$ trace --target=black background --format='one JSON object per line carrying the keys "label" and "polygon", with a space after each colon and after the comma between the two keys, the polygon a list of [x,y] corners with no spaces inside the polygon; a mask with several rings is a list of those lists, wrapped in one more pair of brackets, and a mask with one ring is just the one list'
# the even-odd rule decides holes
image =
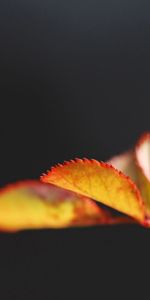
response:
{"label": "black background", "polygon": [[[150,6],[148,1],[138,1],[82,0],[78,1],[40,0],[17,0],[11,1],[1,0],[0,5],[0,167],[0,185],[26,178],[37,178],[53,164],[76,157],[86,157],[106,160],[111,156],[131,147],[142,132],[150,130],[150,94],[149,81],[150,59]],[[88,299],[149,299],[149,275],[146,275],[149,270],[150,244],[150,233],[148,229],[144,229],[137,226],[118,226],[112,227],[60,230],[28,231],[12,235],[8,234],[0,234],[0,299],[18,300],[23,299]]]}

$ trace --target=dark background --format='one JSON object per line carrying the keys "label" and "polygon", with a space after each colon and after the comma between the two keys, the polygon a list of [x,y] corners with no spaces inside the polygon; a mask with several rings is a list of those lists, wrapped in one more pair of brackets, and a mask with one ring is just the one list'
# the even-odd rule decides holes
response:
{"label": "dark background", "polygon": [[[37,178],[53,164],[76,157],[87,157],[105,160],[111,156],[131,147],[142,132],[150,129],[150,89],[149,85],[150,61],[150,5],[148,1],[88,0],[73,1],[45,0],[18,0],[11,1],[1,0],[0,5],[0,161],[0,185],[26,178]],[[0,300],[46,299],[149,299],[149,276],[145,274],[149,271],[150,243],[150,231],[136,226],[119,226],[95,228],[59,230],[28,231],[12,235],[8,234],[0,234]]]}

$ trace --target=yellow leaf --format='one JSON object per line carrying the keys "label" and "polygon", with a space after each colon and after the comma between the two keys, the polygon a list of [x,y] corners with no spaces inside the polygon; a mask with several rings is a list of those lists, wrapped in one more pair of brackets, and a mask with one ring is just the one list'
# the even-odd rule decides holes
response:
{"label": "yellow leaf", "polygon": [[14,184],[13,184],[1,189],[0,194],[0,230],[7,231],[16,231],[24,229],[54,228],[60,228],[74,226],[83,226],[101,224],[114,224],[118,222],[126,222],[129,220],[123,219],[111,218],[110,214],[109,214],[99,207],[98,207],[96,203],[88,198],[49,184],[45,184],[38,181],[26,181]]}
{"label": "yellow leaf", "polygon": [[62,165],[59,164],[58,166],[54,167],[46,174],[41,177],[42,181],[46,183],[50,183],[63,188],[70,190],[98,201],[117,210],[130,216],[136,219],[141,222],[144,222],[145,216],[145,208],[139,191],[135,184],[126,176],[120,172],[110,165],[105,163],[94,160],[82,159],[77,159],[73,161],[66,162]]}

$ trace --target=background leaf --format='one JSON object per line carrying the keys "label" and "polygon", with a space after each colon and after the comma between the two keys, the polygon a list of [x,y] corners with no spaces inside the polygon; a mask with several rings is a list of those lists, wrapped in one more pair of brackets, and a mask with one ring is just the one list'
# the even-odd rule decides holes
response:
{"label": "background leaf", "polygon": [[84,226],[102,224],[116,224],[122,222],[130,222],[132,221],[124,217],[113,217],[111,213],[101,208],[93,201],[88,198],[52,185],[42,183],[39,181],[26,181],[10,185],[5,188],[1,189],[0,196],[0,229],[7,231],[15,231],[23,229],[53,228],[60,228],[74,226]]}

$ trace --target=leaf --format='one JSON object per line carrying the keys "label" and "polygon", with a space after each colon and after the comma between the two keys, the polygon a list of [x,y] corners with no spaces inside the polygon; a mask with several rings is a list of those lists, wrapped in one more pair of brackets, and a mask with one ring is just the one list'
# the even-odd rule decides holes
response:
{"label": "leaf", "polygon": [[150,216],[150,133],[147,133],[143,134],[137,143],[136,147],[135,148],[135,158],[137,171],[138,185],[140,189],[142,196],[146,205],[147,214]]}
{"label": "leaf", "polygon": [[130,219],[123,217],[112,217],[110,213],[98,207],[96,203],[88,198],[49,184],[45,184],[38,181],[25,181],[7,186],[0,191],[0,229],[4,231],[16,231],[24,229],[54,228],[60,228],[74,226],[81,226],[109,224],[116,224],[120,222],[124,223],[132,221]]}
{"label": "leaf", "polygon": [[150,133],[144,133],[146,134],[142,135],[137,144],[135,150],[136,157],[137,163],[141,170],[141,171],[149,182],[150,184]]}
{"label": "leaf", "polygon": [[[42,182],[34,180],[21,182],[10,185],[0,190],[0,230],[10,231],[14,231],[26,229],[53,228],[60,228],[80,226],[99,225],[126,223],[134,223],[136,220],[145,226],[150,227],[150,132],[141,137],[133,150],[111,158],[107,163],[99,162],[95,160],[82,159],[77,159],[52,168],[48,173],[42,176]],[[112,211],[104,207],[100,207],[94,200],[117,210],[128,215],[127,217],[123,215],[118,216]]]}
{"label": "leaf", "polygon": [[62,165],[59,164],[58,166],[54,167],[46,174],[42,176],[41,180],[46,183],[54,184],[58,186],[75,192],[85,196],[89,197],[102,203],[119,211],[128,215],[143,223],[145,219],[145,208],[139,191],[135,184],[131,180],[131,179],[107,163],[99,162],[95,160],[82,159],[77,159],[73,161],[66,162]]}

